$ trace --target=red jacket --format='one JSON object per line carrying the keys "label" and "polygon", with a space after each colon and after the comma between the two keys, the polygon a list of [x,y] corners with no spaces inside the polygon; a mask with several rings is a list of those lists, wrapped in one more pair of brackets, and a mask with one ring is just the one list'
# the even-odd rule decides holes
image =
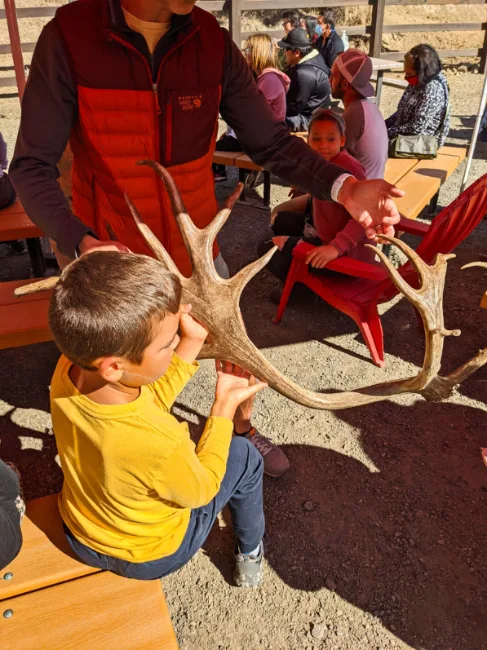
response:
{"label": "red jacket", "polygon": [[[107,3],[96,0],[81,0],[58,9],[55,20],[64,43],[78,97],[78,120],[73,129],[70,140],[74,158],[73,173],[73,211],[102,239],[109,239],[105,223],[109,223],[118,239],[136,253],[151,253],[131,217],[124,199],[125,193],[131,198],[142,218],[163,244],[182,272],[189,275],[191,270],[189,258],[171,210],[169,199],[161,182],[150,168],[136,165],[137,160],[154,159],[168,167],[181,192],[186,209],[198,227],[203,228],[212,220],[217,210],[210,164],[213,152],[217,126],[223,56],[223,41],[221,29],[212,14],[194,8],[192,28],[180,34],[154,71],[129,34],[110,27]],[[211,67],[203,63],[212,60]]]}

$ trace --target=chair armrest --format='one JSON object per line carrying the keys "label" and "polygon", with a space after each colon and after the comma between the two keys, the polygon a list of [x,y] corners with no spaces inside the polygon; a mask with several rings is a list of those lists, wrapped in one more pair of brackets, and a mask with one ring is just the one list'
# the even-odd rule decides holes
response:
{"label": "chair armrest", "polygon": [[[336,259],[330,262],[326,265],[327,269],[356,277],[380,281],[384,279],[388,276],[387,272],[383,267],[371,264],[344,256]],[[301,241],[293,250],[293,256],[304,261],[307,255],[315,246]]]}
{"label": "chair armrest", "polygon": [[427,233],[430,227],[430,224],[426,224],[415,220],[409,219],[405,217],[401,217],[399,224],[398,223],[396,227],[396,231],[401,231],[409,234],[416,235],[422,237]]}

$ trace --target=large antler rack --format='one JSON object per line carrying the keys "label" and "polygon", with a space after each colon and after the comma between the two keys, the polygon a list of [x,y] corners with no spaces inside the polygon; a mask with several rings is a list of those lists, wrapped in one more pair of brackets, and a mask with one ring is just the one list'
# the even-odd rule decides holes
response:
{"label": "large antler rack", "polygon": [[[416,308],[422,316],[426,341],[423,366],[418,374],[410,378],[392,381],[350,391],[331,394],[317,393],[302,387],[281,373],[273,366],[248,338],[239,307],[240,296],[247,283],[264,267],[275,252],[276,246],[258,260],[241,269],[233,278],[225,279],[217,273],[213,259],[213,245],[217,235],[227,220],[242,188],[238,187],[210,224],[204,229],[197,228],[186,211],[181,196],[169,172],[158,163],[151,161],[141,161],[137,164],[150,165],[162,179],[170,197],[174,214],[192,262],[192,275],[188,278],[181,274],[167,251],[143,221],[129,198],[125,198],[139,230],[156,257],[169,270],[180,278],[183,291],[183,301],[191,303],[193,316],[203,323],[210,333],[209,342],[203,346],[200,357],[225,359],[241,366],[280,393],[294,401],[312,408],[333,410],[354,407],[384,400],[393,395],[405,393],[417,393],[428,399],[436,401],[447,398],[456,386],[487,362],[487,348],[448,376],[440,378],[439,374],[445,336],[460,336],[460,330],[447,330],[444,325],[443,308],[443,296],[448,260],[456,256],[439,254],[433,265],[429,266],[410,248],[402,241],[394,238],[383,237],[403,251],[417,271],[421,281],[420,289],[413,289],[401,276],[381,251],[377,251],[397,288]],[[53,279],[49,277],[49,289],[53,284]]]}

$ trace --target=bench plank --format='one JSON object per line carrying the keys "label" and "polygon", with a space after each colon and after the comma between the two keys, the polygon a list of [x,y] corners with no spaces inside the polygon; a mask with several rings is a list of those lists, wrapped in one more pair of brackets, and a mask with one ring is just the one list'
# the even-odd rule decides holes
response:
{"label": "bench plank", "polygon": [[441,185],[457,167],[459,159],[455,156],[439,154],[434,160],[424,160],[419,162],[397,183],[397,187],[405,191],[407,195],[395,200],[396,204],[401,215],[411,219],[415,219],[438,191]]}
{"label": "bench plank", "polygon": [[462,147],[451,145],[447,146],[444,146],[438,149],[438,154],[445,155],[456,156],[459,160],[459,164],[464,160],[467,154],[467,149],[464,147]]}
{"label": "bench plank", "polygon": [[[70,548],[63,531],[61,518],[58,509],[58,494],[28,501],[26,514],[22,526],[23,546],[17,557],[1,572],[0,577],[10,572],[14,575],[10,580],[0,579],[0,601],[12,597],[94,573],[100,571],[78,561]],[[7,608],[2,602],[3,611]],[[3,634],[0,630],[0,639]]]}
{"label": "bench plank", "polygon": [[23,239],[40,237],[44,236],[43,232],[32,222],[26,214],[20,201],[16,200],[12,205],[0,211],[0,241],[6,241],[18,239]]}
{"label": "bench plank", "polygon": [[53,340],[48,324],[48,309],[51,292],[47,291],[29,294],[21,297],[14,296],[14,288],[32,282],[32,280],[5,282],[0,283],[0,350]]}
{"label": "bench plank", "polygon": [[235,158],[242,155],[242,151],[238,152],[215,151],[213,155],[213,160],[212,160],[214,164],[221,164],[227,166],[235,166]]}
{"label": "bench plank", "polygon": [[139,650],[177,650],[178,646],[160,581],[140,581],[128,579],[106,572],[93,575],[13,598],[2,602],[2,612],[9,608],[14,612],[10,618],[0,617],[0,636],[3,648],[14,648],[18,650],[50,650],[57,648],[76,650],[90,650],[108,648]]}
{"label": "bench plank", "polygon": [[392,184],[396,184],[402,178],[419,162],[417,159],[405,159],[389,158],[386,163],[384,177],[386,181]]}

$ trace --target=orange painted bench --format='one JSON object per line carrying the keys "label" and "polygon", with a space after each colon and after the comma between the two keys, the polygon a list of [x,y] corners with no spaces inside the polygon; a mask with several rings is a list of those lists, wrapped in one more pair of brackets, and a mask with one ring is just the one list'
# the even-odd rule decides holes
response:
{"label": "orange painted bench", "polygon": [[33,271],[35,277],[41,277],[45,274],[46,266],[39,237],[40,238],[44,236],[43,232],[29,219],[20,201],[16,200],[14,203],[0,211],[0,242],[4,242],[12,240],[25,239],[27,244],[28,250]]}
{"label": "orange painted bench", "polygon": [[53,340],[48,325],[48,309],[51,292],[47,291],[29,294],[21,297],[14,296],[14,290],[19,286],[31,283],[32,279],[19,281],[5,282],[0,283],[0,349],[23,346]]}
{"label": "orange painted bench", "polygon": [[22,525],[23,545],[17,557],[0,572],[0,637],[2,647],[20,650],[51,650],[55,648],[74,648],[78,650],[91,650],[100,648],[177,650],[178,646],[160,581],[141,581],[131,580],[87,566],[77,560],[66,541],[57,505],[58,494],[30,501]]}

